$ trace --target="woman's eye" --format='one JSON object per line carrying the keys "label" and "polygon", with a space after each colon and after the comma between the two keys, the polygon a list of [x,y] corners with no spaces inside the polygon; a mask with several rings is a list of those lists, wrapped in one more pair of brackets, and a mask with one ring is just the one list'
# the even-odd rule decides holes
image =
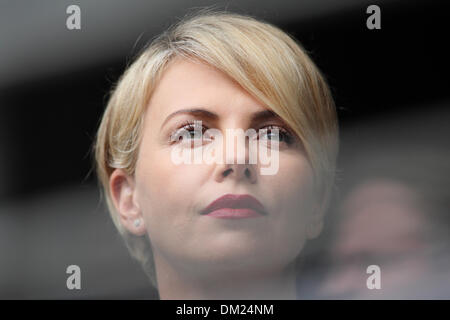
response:
{"label": "woman's eye", "polygon": [[288,144],[291,144],[293,140],[293,136],[286,130],[284,128],[277,126],[272,125],[261,128],[259,133],[258,136],[259,139],[266,139],[270,141],[270,142],[274,141],[275,142],[284,142]]}
{"label": "woman's eye", "polygon": [[205,140],[207,138],[204,134],[207,129],[204,125],[201,124],[201,121],[187,121],[172,134],[170,138],[171,142],[177,142],[182,141],[186,142],[188,141],[192,142],[194,140],[201,139]]}
{"label": "woman's eye", "polygon": [[197,139],[202,138],[202,135],[204,131],[203,129],[204,127],[199,128],[194,126],[187,126],[182,128],[188,132],[188,138],[193,139]]}

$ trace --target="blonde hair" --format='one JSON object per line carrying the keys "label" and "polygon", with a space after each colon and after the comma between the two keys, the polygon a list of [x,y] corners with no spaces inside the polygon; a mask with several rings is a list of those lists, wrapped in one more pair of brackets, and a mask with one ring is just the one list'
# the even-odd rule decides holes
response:
{"label": "blonde hair", "polygon": [[200,60],[222,71],[284,120],[301,139],[315,175],[317,192],[323,199],[323,210],[326,210],[334,184],[338,146],[338,132],[336,110],[330,91],[324,78],[299,43],[280,29],[270,24],[245,15],[206,9],[187,16],[154,39],[128,68],[121,77],[111,95],[100,124],[94,145],[95,158],[97,173],[113,222],[124,239],[132,256],[141,262],[153,285],[157,288],[150,241],[147,235],[139,237],[130,233],[121,225],[118,214],[111,200],[109,185],[109,178],[115,168],[123,168],[129,175],[134,176],[143,123],[143,116],[155,86],[169,63],[176,57]]}

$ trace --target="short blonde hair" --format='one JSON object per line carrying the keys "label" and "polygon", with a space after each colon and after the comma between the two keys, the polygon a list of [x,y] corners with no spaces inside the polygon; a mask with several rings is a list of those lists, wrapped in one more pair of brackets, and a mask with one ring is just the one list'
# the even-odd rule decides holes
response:
{"label": "short blonde hair", "polygon": [[141,262],[153,285],[157,288],[150,240],[147,235],[138,237],[130,233],[121,225],[118,214],[111,199],[109,187],[109,178],[114,169],[122,167],[130,176],[134,174],[143,126],[143,116],[155,86],[169,63],[176,57],[199,60],[217,68],[239,84],[245,90],[272,110],[290,126],[302,141],[315,176],[317,194],[323,197],[324,212],[328,205],[328,200],[334,185],[338,144],[338,130],[335,106],[327,84],[320,72],[299,43],[277,27],[249,16],[221,11],[215,11],[206,9],[186,16],[153,40],[127,69],[121,77],[113,90],[100,124],[94,145],[96,167],[101,189],[104,193],[108,208],[115,225],[123,237],[132,256]]}

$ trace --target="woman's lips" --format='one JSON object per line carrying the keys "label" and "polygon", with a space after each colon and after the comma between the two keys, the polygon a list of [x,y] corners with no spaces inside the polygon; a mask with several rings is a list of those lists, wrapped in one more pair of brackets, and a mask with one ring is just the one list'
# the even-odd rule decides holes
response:
{"label": "woman's lips", "polygon": [[248,218],[261,216],[261,214],[256,211],[252,209],[242,208],[237,209],[227,208],[223,208],[221,209],[217,209],[205,215],[218,218],[233,219]]}
{"label": "woman's lips", "polygon": [[227,194],[219,198],[214,201],[203,210],[202,210],[201,214],[206,215],[213,217],[219,218],[234,219],[255,217],[259,217],[268,214],[265,208],[255,197],[248,195],[241,195]]}

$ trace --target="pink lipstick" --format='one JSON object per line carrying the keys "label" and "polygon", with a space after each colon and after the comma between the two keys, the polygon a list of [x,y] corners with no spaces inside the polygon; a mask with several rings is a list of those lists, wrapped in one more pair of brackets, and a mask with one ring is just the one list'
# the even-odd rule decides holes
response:
{"label": "pink lipstick", "polygon": [[203,210],[202,210],[201,214],[206,215],[217,218],[234,219],[250,218],[255,217],[260,217],[267,214],[265,207],[255,198],[249,195],[239,195],[227,194],[221,197],[220,197],[214,201]]}

